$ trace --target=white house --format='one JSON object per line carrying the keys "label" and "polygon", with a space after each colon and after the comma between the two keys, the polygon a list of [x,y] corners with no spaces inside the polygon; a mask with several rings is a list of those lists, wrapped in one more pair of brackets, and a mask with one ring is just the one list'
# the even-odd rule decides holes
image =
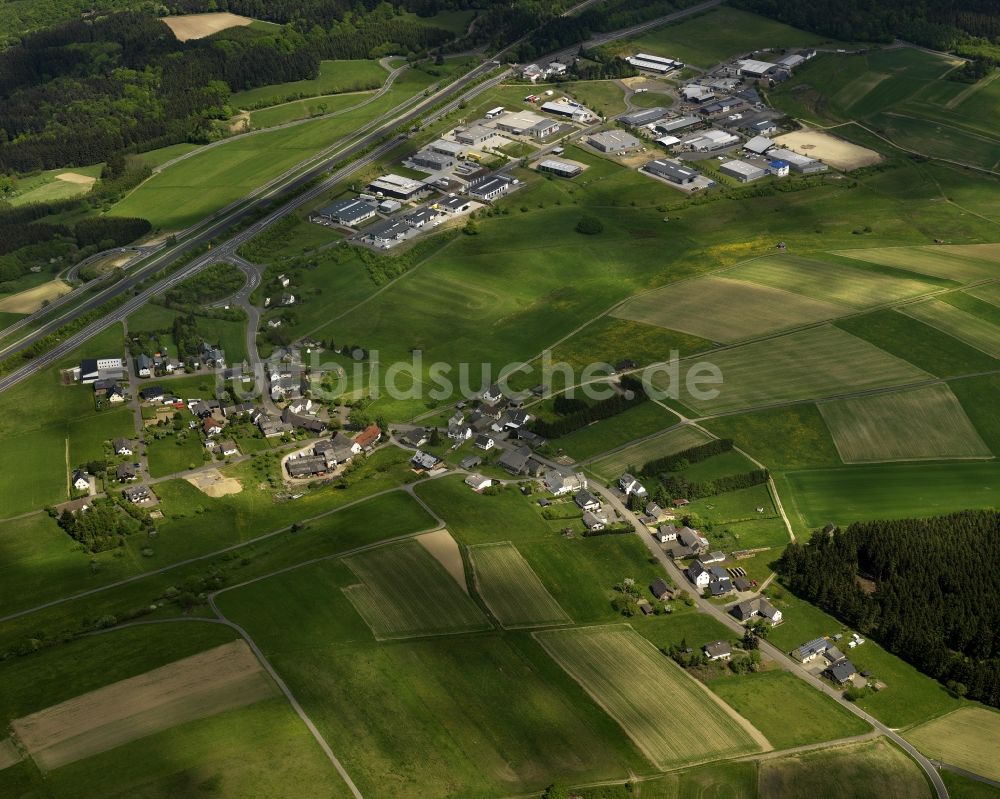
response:
{"label": "white house", "polygon": [[659,526],[659,527],[654,537],[661,543],[669,543],[677,540],[678,534],[677,528],[672,524],[664,524]]}
{"label": "white house", "polygon": [[490,487],[493,483],[492,479],[483,476],[479,474],[470,474],[464,481],[467,486],[478,492]]}
{"label": "white house", "polygon": [[475,441],[475,446],[484,451],[488,451],[495,446],[495,439],[491,436],[487,434],[480,434]]}
{"label": "white house", "polygon": [[124,439],[121,438],[113,440],[114,453],[119,456],[131,456],[133,453],[130,443]]}
{"label": "white house", "polygon": [[687,568],[686,573],[688,578],[698,589],[703,590],[708,587],[711,580],[712,574],[701,562],[696,560]]}
{"label": "white house", "polygon": [[634,494],[640,497],[646,496],[647,491],[632,474],[625,473],[620,477],[619,486],[622,492],[627,496]]}
{"label": "white house", "polygon": [[587,480],[581,471],[575,473],[568,469],[562,468],[554,468],[547,471],[543,477],[543,483],[546,490],[556,496],[561,496],[587,487]]}
{"label": "white house", "polygon": [[74,490],[81,491],[89,490],[90,487],[89,476],[86,471],[78,470],[73,472],[72,483]]}
{"label": "white house", "polygon": [[601,507],[601,503],[590,492],[585,489],[581,489],[574,497],[574,501],[583,511],[597,512]]}

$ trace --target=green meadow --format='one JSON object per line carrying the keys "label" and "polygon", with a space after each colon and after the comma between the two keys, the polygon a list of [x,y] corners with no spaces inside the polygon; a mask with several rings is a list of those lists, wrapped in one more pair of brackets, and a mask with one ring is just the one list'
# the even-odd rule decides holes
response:
{"label": "green meadow", "polygon": [[322,60],[320,64],[319,73],[316,78],[269,85],[234,93],[230,99],[232,106],[244,109],[262,108],[302,98],[361,91],[380,87],[387,76],[387,71],[375,60]]}

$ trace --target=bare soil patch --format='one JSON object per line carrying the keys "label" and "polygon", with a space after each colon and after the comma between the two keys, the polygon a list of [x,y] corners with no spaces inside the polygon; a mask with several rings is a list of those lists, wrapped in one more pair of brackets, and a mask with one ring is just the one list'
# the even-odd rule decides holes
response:
{"label": "bare soil patch", "polygon": [[96,181],[95,177],[80,174],[71,172],[65,172],[56,176],[56,179],[66,182],[78,185],[92,186]]}
{"label": "bare soil patch", "polygon": [[275,694],[276,689],[244,641],[238,640],[91,692],[14,721],[12,727],[41,770],[47,771],[195,719],[204,718],[233,708],[245,706]]}
{"label": "bare soil patch", "polygon": [[879,163],[882,159],[881,155],[874,151],[848,142],[824,132],[811,130],[799,130],[778,137],[774,140],[782,146],[793,151],[822,161],[838,169],[847,171]]}
{"label": "bare soil patch", "polygon": [[12,739],[8,738],[0,740],[0,770],[7,768],[21,761],[22,756]]}
{"label": "bare soil patch", "polygon": [[226,495],[239,493],[243,491],[243,486],[238,479],[223,476],[218,469],[210,469],[185,478],[188,482],[210,497],[216,498]]}
{"label": "bare soil patch", "polygon": [[45,301],[50,301],[72,290],[70,286],[60,280],[56,279],[30,289],[23,291],[0,300],[0,312],[28,314],[32,313],[39,309]]}
{"label": "bare soil patch", "polygon": [[464,565],[459,546],[447,530],[439,530],[415,537],[417,541],[442,565],[455,580],[463,591],[468,594]]}
{"label": "bare soil patch", "polygon": [[250,25],[254,20],[250,18],[226,12],[197,14],[161,18],[164,23],[168,25],[179,41],[203,38],[232,27]]}
{"label": "bare soil patch", "polygon": [[243,133],[249,131],[251,127],[251,120],[249,111],[240,111],[238,114],[230,119],[229,126],[230,133],[235,134]]}

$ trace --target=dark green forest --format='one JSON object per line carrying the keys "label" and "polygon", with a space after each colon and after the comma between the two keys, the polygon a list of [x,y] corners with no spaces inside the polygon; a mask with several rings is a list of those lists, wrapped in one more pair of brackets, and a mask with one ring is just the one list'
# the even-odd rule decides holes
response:
{"label": "dark green forest", "polygon": [[[1000,707],[1000,638],[995,621],[1000,613],[1000,518],[999,511],[968,511],[935,518],[858,522],[842,530],[816,533],[807,544],[792,543],[778,563],[778,572],[791,590],[862,632],[958,693]],[[867,592],[858,577],[875,582],[875,591]]]}

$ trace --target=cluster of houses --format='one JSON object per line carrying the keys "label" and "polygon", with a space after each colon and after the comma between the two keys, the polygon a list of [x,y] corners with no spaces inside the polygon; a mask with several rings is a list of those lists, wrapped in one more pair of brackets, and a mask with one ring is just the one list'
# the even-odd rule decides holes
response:
{"label": "cluster of houses", "polygon": [[[792,656],[803,665],[819,665],[823,674],[837,684],[842,685],[852,682],[859,673],[856,667],[836,645],[836,641],[832,641],[824,637],[807,642],[803,644],[792,652]],[[855,632],[849,644],[850,648],[857,646],[859,641],[864,642]],[[839,634],[835,639],[840,639]]]}
{"label": "cluster of houses", "polygon": [[156,376],[169,375],[173,374],[182,368],[181,362],[175,358],[164,356],[161,352],[157,352],[152,355],[141,353],[135,357],[135,365],[136,375],[141,378],[148,378]]}
{"label": "cluster of houses", "polygon": [[285,468],[289,478],[306,478],[310,479],[327,476],[349,463],[358,455],[372,451],[381,438],[382,432],[378,425],[372,424],[352,437],[343,431],[337,431],[329,438],[316,442],[310,450],[285,460]]}

